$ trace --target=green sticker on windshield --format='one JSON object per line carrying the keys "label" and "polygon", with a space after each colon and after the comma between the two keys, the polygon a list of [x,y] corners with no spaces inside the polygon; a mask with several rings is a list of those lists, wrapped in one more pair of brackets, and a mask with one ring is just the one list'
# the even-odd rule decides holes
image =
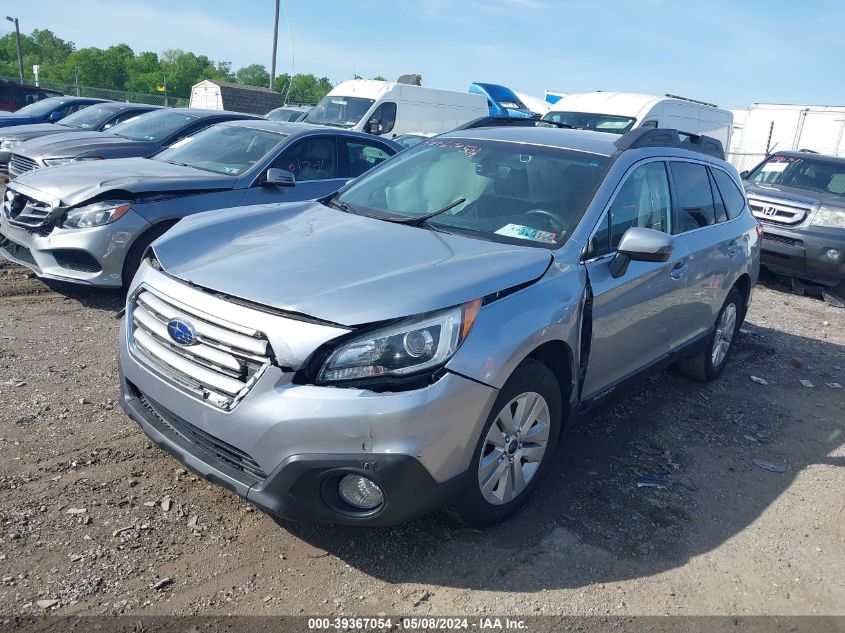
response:
{"label": "green sticker on windshield", "polygon": [[526,226],[510,223],[494,232],[499,235],[521,239],[525,239],[547,243],[556,243],[558,234],[554,232],[546,231]]}

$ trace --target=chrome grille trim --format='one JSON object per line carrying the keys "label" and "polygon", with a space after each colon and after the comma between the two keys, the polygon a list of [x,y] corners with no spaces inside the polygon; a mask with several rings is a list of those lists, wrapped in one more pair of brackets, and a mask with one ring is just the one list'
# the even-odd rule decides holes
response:
{"label": "chrome grille trim", "polygon": [[52,204],[35,199],[7,188],[3,205],[4,213],[10,224],[29,229],[41,227],[45,225],[54,209]]}
{"label": "chrome grille trim", "polygon": [[784,202],[749,197],[748,202],[753,216],[763,222],[785,225],[795,225],[801,223],[812,211],[812,207],[807,207],[783,203]]}
{"label": "chrome grille trim", "polygon": [[[271,364],[268,341],[263,334],[187,307],[173,299],[142,285],[130,298],[127,319],[127,337],[132,353],[152,370],[191,395],[225,410],[230,410],[243,398]],[[174,318],[189,319],[196,330],[198,343],[184,347],[173,341],[168,334],[167,323]]]}
{"label": "chrome grille trim", "polygon": [[10,177],[15,178],[22,174],[38,169],[38,163],[34,160],[18,154],[12,153],[10,158],[8,170]]}

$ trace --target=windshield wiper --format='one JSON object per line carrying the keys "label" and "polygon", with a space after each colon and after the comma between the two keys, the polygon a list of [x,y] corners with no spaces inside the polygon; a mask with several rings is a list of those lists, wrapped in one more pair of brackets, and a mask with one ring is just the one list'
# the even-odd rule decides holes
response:
{"label": "windshield wiper", "polygon": [[392,222],[414,226],[420,226],[427,222],[430,219],[438,215],[442,214],[467,201],[465,197],[459,197],[443,207],[435,211],[416,217],[398,219],[394,218],[383,218]]}
{"label": "windshield wiper", "polygon": [[338,200],[337,195],[334,195],[324,199],[323,203],[328,206],[336,208],[344,212],[357,215],[357,213],[346,203]]}

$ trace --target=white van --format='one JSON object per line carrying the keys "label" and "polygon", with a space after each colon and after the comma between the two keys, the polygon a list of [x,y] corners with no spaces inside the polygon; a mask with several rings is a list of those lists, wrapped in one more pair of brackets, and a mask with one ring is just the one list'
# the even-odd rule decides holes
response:
{"label": "white van", "polygon": [[373,80],[349,80],[341,83],[328,93],[306,117],[305,122],[339,127],[381,135],[391,138],[408,133],[424,133],[437,134],[451,130],[472,120],[488,115],[487,99],[483,95],[436,89],[403,83]]}
{"label": "white van", "polygon": [[710,136],[719,139],[726,150],[729,146],[732,131],[733,117],[731,111],[719,109],[716,105],[672,95],[660,96],[632,93],[609,92],[572,93],[556,101],[543,119],[571,125],[575,127],[622,134],[634,128],[645,127],[670,128],[693,134]]}

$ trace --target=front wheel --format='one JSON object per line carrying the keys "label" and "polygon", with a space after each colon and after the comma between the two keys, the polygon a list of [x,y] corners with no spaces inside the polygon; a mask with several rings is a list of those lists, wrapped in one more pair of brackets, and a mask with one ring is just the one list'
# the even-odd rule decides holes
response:
{"label": "front wheel", "polygon": [[732,348],[732,343],[741,324],[743,312],[743,303],[741,294],[736,288],[732,288],[727,297],[717,318],[714,329],[707,346],[702,352],[693,357],[681,360],[678,365],[681,372],[690,377],[703,382],[708,382],[714,380],[721,374],[725,367]]}
{"label": "front wheel", "polygon": [[468,489],[459,502],[457,509],[466,524],[480,527],[484,527],[498,523],[519,509],[533,491],[552,456],[560,432],[561,410],[561,392],[556,378],[546,365],[534,360],[527,360],[514,372],[502,389],[484,426],[470,466]]}

